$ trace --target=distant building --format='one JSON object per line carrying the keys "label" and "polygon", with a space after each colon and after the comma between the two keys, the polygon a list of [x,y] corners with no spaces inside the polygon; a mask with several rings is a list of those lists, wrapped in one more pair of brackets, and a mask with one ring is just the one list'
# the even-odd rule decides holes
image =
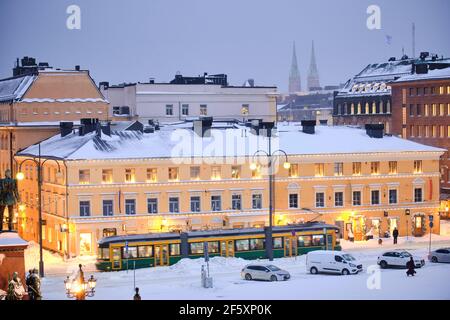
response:
{"label": "distant building", "polygon": [[293,51],[291,65],[289,77],[289,86],[288,91],[290,94],[294,94],[300,92],[301,92],[301,79],[297,61],[295,43],[294,41],[293,47]]}
{"label": "distant building", "polygon": [[322,90],[320,83],[318,70],[316,62],[315,52],[314,45],[314,40],[312,43],[310,64],[308,73],[307,82],[308,91],[318,91]]}
{"label": "distant building", "polygon": [[285,98],[286,99],[277,105],[277,120],[281,121],[298,122],[302,120],[316,120],[318,124],[325,124],[332,125],[333,97],[333,93],[330,92],[326,93],[314,93],[302,95],[291,95]]}
{"label": "distant building", "polygon": [[108,82],[100,82],[100,90],[110,103],[110,110],[113,120],[126,120],[137,119],[146,123],[150,120],[169,123],[187,120],[204,116],[211,116],[217,119],[231,119],[244,120],[257,118],[269,121],[274,121],[276,117],[276,106],[277,88],[273,86],[254,86],[254,80],[250,79],[242,86],[230,86],[227,81],[227,75],[223,74],[207,76],[206,72],[203,76],[195,77],[185,77],[179,74],[169,83],[157,83],[152,79],[147,83],[134,83],[115,85],[110,86]]}

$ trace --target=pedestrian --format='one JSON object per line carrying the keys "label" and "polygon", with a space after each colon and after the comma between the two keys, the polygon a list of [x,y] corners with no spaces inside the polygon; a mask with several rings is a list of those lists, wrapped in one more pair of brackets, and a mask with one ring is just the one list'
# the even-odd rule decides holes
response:
{"label": "pedestrian", "polygon": [[38,271],[35,267],[32,272],[32,275],[30,281],[30,287],[29,287],[33,293],[33,300],[42,300],[42,296],[40,288],[41,286],[41,281],[38,274]]}
{"label": "pedestrian", "polygon": [[398,236],[399,233],[397,228],[395,227],[393,231],[393,240],[394,238],[393,243],[396,244],[397,244],[397,240]]}
{"label": "pedestrian", "polygon": [[135,289],[135,294],[133,298],[133,300],[141,300],[141,297],[139,293],[139,289],[137,286]]}
{"label": "pedestrian", "polygon": [[35,300],[34,298],[33,291],[31,286],[31,282],[33,274],[33,270],[31,269],[29,269],[29,272],[26,277],[26,281],[25,281],[28,293],[29,300]]}
{"label": "pedestrian", "polygon": [[415,269],[415,264],[413,258],[414,257],[410,257],[410,261],[407,262],[407,269],[408,269],[406,273],[408,277],[409,275],[414,276],[416,272]]}

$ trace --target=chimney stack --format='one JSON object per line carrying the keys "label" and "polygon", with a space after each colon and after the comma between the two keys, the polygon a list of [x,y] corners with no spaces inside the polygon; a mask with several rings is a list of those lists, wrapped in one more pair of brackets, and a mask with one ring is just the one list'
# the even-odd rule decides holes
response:
{"label": "chimney stack", "polygon": [[193,129],[196,134],[201,137],[210,137],[211,135],[210,129],[211,129],[213,121],[213,117],[203,117],[201,118],[193,121]]}
{"label": "chimney stack", "polygon": [[73,122],[60,122],[60,131],[61,137],[64,137],[72,133],[73,127]]}
{"label": "chimney stack", "polygon": [[308,134],[315,134],[315,132],[316,120],[302,120],[301,122],[302,128],[302,132]]}
{"label": "chimney stack", "polygon": [[374,138],[383,138],[384,124],[365,124],[366,133],[369,137]]}

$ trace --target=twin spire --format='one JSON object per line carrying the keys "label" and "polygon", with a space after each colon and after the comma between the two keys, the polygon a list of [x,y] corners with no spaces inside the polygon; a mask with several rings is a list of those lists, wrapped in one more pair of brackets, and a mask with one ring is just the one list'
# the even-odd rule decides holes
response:
{"label": "twin spire", "polygon": [[[293,52],[290,72],[289,77],[289,93],[301,92],[301,82],[300,73],[298,67],[296,52],[295,41],[293,47]],[[316,62],[314,45],[314,41],[312,41],[311,57],[309,69],[307,79],[307,90],[312,91],[317,90],[320,86],[319,76]]]}

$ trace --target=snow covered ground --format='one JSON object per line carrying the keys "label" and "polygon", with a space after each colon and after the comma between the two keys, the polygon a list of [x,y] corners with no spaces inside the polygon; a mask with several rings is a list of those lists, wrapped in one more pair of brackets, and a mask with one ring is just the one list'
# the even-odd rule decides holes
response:
{"label": "snow covered ground", "polygon": [[[364,264],[364,272],[357,275],[346,276],[330,275],[311,275],[305,271],[305,256],[275,259],[274,264],[290,272],[292,276],[291,280],[284,282],[245,281],[240,278],[240,271],[249,261],[236,258],[213,257],[210,261],[210,272],[214,281],[214,287],[210,289],[202,288],[200,282],[200,272],[204,259],[184,259],[172,266],[135,270],[136,286],[140,288],[142,298],[154,300],[161,299],[305,299],[450,299],[450,264],[434,264],[427,262],[424,268],[418,269],[415,277],[406,277],[405,270],[399,269],[380,270],[376,265],[375,269],[379,274],[370,274],[366,272],[368,267],[376,264],[377,257],[381,252],[395,247],[389,240],[380,247],[376,241],[357,243],[350,243],[345,241],[342,246]],[[97,281],[97,288],[95,296],[87,299],[115,300],[120,299],[130,300],[134,296],[133,271],[107,272],[89,272],[93,267],[94,259],[90,257],[67,262],[59,261],[55,260],[49,261],[46,265],[47,277],[42,280],[42,288],[44,299],[66,299],[63,282],[66,276],[76,271],[78,263],[85,265],[85,277],[93,274]],[[411,238],[409,242],[404,238],[399,238],[399,244],[394,248],[407,250],[416,255],[426,258],[428,251],[427,237]],[[450,247],[450,237],[433,236],[433,249],[440,247]],[[368,285],[376,284],[376,278],[380,280],[378,289],[369,289]]]}

